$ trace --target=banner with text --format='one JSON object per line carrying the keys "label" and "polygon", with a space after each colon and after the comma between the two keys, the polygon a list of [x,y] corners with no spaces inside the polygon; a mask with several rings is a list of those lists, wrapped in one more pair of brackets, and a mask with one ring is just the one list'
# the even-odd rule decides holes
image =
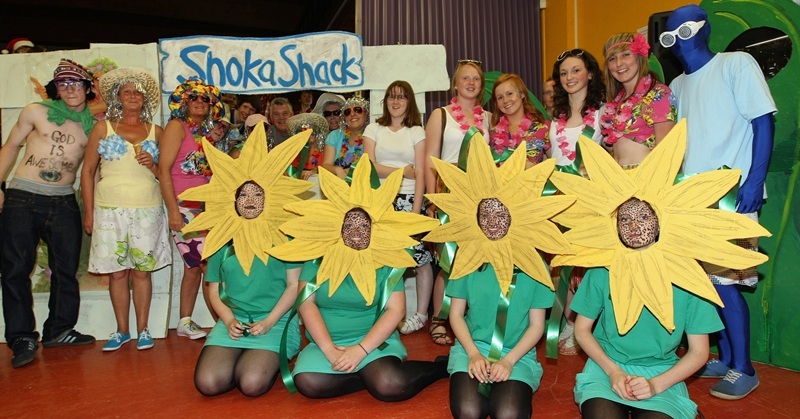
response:
{"label": "banner with text", "polygon": [[361,39],[357,34],[343,32],[324,32],[284,38],[239,38],[204,36],[162,39],[159,42],[162,64],[162,92],[171,93],[177,85],[190,78],[198,78],[216,86],[226,93],[276,93],[308,89],[319,90],[349,88],[356,91],[364,82],[362,62],[363,54]]}

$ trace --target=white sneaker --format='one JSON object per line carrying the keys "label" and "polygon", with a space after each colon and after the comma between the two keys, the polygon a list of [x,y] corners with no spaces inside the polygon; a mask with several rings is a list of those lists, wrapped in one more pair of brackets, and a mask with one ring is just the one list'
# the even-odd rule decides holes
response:
{"label": "white sneaker", "polygon": [[189,320],[180,322],[177,328],[177,332],[178,336],[187,337],[193,340],[203,338],[207,336],[207,332],[201,330],[197,324],[193,321]]}

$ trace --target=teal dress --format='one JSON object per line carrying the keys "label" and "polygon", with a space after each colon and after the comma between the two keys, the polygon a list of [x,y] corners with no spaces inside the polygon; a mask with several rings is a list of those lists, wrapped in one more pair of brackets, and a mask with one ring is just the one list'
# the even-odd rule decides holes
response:
{"label": "teal dress", "polygon": [[[223,303],[230,307],[236,319],[245,323],[249,322],[251,317],[253,321],[259,321],[267,317],[286,289],[286,270],[299,267],[297,263],[286,263],[270,257],[266,265],[258,258],[254,259],[249,277],[245,275],[235,254],[225,257],[225,246],[209,258],[205,280],[209,282],[220,283],[220,293]],[[222,320],[218,320],[206,339],[205,345],[209,345],[248,349],[261,349],[279,353],[281,334],[287,324],[289,315],[288,311],[266,334],[255,336],[241,336],[238,341],[229,337],[228,330]],[[295,316],[289,325],[287,350],[290,357],[294,356],[300,348],[300,336],[298,320]]]}
{"label": "teal dress", "polygon": [[[376,295],[372,304],[367,305],[364,298],[358,290],[350,275],[346,277],[333,296],[329,295],[329,280],[322,284],[314,294],[317,305],[333,342],[339,346],[351,346],[359,344],[375,323],[381,293],[385,286],[391,268],[385,267],[376,271],[377,276]],[[343,374],[343,372],[332,370],[330,362],[308,332],[306,334],[310,342],[299,354],[292,375],[307,372],[334,374]],[[355,371],[359,370],[374,360],[388,356],[404,359],[407,355],[406,349],[400,341],[399,333],[395,330],[385,342],[387,346],[372,351],[362,360]],[[318,269],[316,265],[308,262],[303,266],[300,281],[310,281],[315,277]],[[404,292],[404,284],[401,279],[393,288],[391,292]]]}
{"label": "teal dress", "polygon": [[[473,340],[483,356],[488,357],[496,320],[498,303],[501,293],[494,269],[488,263],[485,269],[476,271],[462,278],[448,281],[446,293],[449,297],[467,300],[468,309],[465,315],[465,320]],[[555,295],[553,291],[533,279],[521,271],[517,275],[516,286],[509,303],[501,357],[506,355],[518,342],[530,325],[530,309],[546,309],[552,307]],[[543,371],[541,365],[536,359],[536,351],[534,347],[514,365],[509,379],[524,382],[534,391],[538,388]],[[451,375],[457,372],[468,372],[469,357],[458,339],[450,352],[448,371]]]}
{"label": "teal dress", "polygon": [[[626,334],[619,335],[609,288],[609,271],[604,268],[595,268],[587,271],[570,307],[574,311],[588,318],[597,320],[593,335],[609,358],[629,374],[649,379],[666,371],[679,361],[676,351],[684,334],[708,334],[721,330],[723,326],[713,304],[673,285],[674,322],[676,329],[670,334],[645,307],[636,325]],[[690,400],[686,385],[682,382],[651,398],[639,401],[624,400],[611,390],[609,377],[593,360],[588,359],[583,371],[577,375],[574,396],[579,405],[590,398],[602,398],[636,408],[661,412],[675,418],[695,418],[698,406]]]}

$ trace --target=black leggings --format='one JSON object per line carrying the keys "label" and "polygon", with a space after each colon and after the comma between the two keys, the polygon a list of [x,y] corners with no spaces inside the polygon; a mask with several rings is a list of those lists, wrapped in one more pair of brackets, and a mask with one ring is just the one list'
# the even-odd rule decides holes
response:
{"label": "black leggings", "polygon": [[606,399],[600,398],[592,398],[585,401],[581,404],[581,409],[582,417],[586,419],[610,419],[619,418],[628,419],[629,417],[633,419],[670,419],[669,415],[660,412],[636,408],[620,403]]}
{"label": "black leggings", "polygon": [[482,419],[488,416],[492,418],[530,418],[532,414],[532,388],[527,384],[521,381],[511,380],[492,384],[488,399],[478,392],[480,382],[476,379],[470,378],[466,372],[458,372],[451,375],[450,380],[450,410],[454,418],[477,418]]}
{"label": "black leggings", "polygon": [[227,392],[236,387],[247,396],[254,397],[266,393],[272,386],[279,370],[279,354],[266,350],[232,348],[217,346],[204,346],[197,363],[194,379],[197,390],[205,396],[213,396]]}
{"label": "black leggings", "polygon": [[387,356],[372,361],[357,372],[342,374],[315,373],[311,372],[297,374],[294,378],[296,387],[300,393],[309,398],[327,398],[340,396],[365,389],[376,399],[389,402],[408,400],[433,382],[447,377],[447,357],[442,357],[433,362],[427,361],[410,361],[402,362],[399,358],[392,356]]}

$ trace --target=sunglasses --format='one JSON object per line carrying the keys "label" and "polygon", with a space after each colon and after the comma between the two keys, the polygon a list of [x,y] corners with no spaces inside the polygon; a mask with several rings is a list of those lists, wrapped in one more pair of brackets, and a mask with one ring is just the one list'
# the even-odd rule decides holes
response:
{"label": "sunglasses", "polygon": [[580,58],[584,54],[584,50],[580,49],[572,49],[570,50],[566,50],[561,53],[557,58],[557,62],[563,61],[565,59],[569,57],[576,57]]}
{"label": "sunglasses", "polygon": [[323,117],[328,118],[326,117],[336,116],[338,116],[337,117],[341,115],[341,110],[336,110],[332,111],[323,111]]}
{"label": "sunglasses", "polygon": [[363,108],[359,106],[355,106],[357,107],[349,108],[347,109],[343,112],[345,116],[350,116],[352,112],[355,112],[357,114],[361,114],[364,112],[364,108]]}
{"label": "sunglasses", "polygon": [[677,39],[687,40],[695,36],[704,25],[706,23],[705,19],[697,22],[693,21],[689,21],[682,23],[676,30],[664,32],[659,36],[659,41],[662,46],[666,48],[670,48],[676,43]]}
{"label": "sunglasses", "polygon": [[458,65],[470,64],[474,64],[480,67],[482,66],[482,61],[478,60],[468,59],[462,59],[457,61]]}
{"label": "sunglasses", "polygon": [[73,90],[77,90],[83,88],[83,81],[76,79],[74,80],[59,80],[55,82],[56,87],[58,91],[66,91],[70,86]]}
{"label": "sunglasses", "polygon": [[209,96],[203,95],[199,95],[195,93],[191,93],[188,97],[188,100],[191,102],[198,101],[196,100],[200,99],[205,103],[207,104],[211,102],[211,100]]}

